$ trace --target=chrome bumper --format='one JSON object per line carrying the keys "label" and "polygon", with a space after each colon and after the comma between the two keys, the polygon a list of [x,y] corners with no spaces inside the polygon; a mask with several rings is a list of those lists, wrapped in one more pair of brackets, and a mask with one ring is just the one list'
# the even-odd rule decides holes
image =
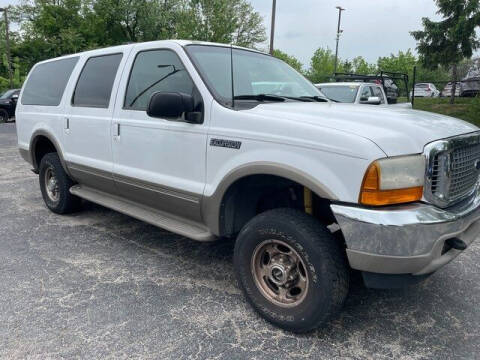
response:
{"label": "chrome bumper", "polygon": [[451,248],[446,250],[444,241],[455,237],[460,239],[469,246],[476,238],[480,232],[480,192],[478,188],[474,195],[461,203],[446,209],[441,209],[429,204],[419,203],[375,209],[333,204],[331,207],[344,236],[347,247],[347,254],[350,265],[353,269],[374,273],[391,274],[405,274],[422,275],[432,273],[458,256],[462,251]]}

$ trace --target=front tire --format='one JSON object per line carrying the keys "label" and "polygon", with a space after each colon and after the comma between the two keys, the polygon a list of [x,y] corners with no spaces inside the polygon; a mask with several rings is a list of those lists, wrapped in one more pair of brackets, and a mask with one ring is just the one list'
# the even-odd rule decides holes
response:
{"label": "front tire", "polygon": [[323,325],[340,310],[348,293],[349,281],[349,271],[343,248],[335,237],[313,217],[295,209],[275,209],[258,215],[245,225],[236,241],[234,255],[234,266],[241,287],[251,305],[268,321],[284,329],[295,332],[307,332]]}
{"label": "front tire", "polygon": [[41,160],[39,168],[39,175],[40,187],[45,204],[53,212],[59,214],[66,214],[76,211],[80,206],[81,199],[71,194],[69,190],[74,183],[64,170],[57,153],[48,153]]}

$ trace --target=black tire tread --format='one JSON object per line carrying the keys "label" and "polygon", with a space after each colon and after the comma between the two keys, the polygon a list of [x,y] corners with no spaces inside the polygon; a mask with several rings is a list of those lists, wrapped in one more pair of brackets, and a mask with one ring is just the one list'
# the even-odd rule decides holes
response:
{"label": "black tire tread", "polygon": [[[319,247],[321,252],[331,256],[326,256],[324,260],[328,262],[326,267],[327,271],[327,277],[333,281],[332,293],[330,297],[331,301],[325,311],[317,314],[317,318],[312,321],[310,326],[302,328],[296,328],[294,329],[277,324],[285,329],[294,331],[300,333],[311,331],[334,317],[342,307],[349,291],[349,281],[350,279],[349,270],[343,246],[331,233],[328,229],[312,216],[298,210],[289,208],[279,208],[264,212],[251,220],[242,230],[238,238],[240,238],[243,231],[253,226],[261,226],[262,223],[267,223],[272,219],[293,225],[296,229],[304,234],[311,239],[316,239],[315,245]],[[248,299],[255,309],[260,310],[250,299]]]}
{"label": "black tire tread", "polygon": [[[9,115],[7,110],[3,109],[0,109],[0,123],[7,123],[9,119]],[[6,118],[5,116],[6,113]]]}
{"label": "black tire tread", "polygon": [[[68,214],[77,211],[81,203],[81,199],[71,194],[69,190],[75,184],[65,171],[62,165],[59,157],[57,153],[48,153],[43,156],[39,167],[40,181],[40,185],[44,201],[48,208],[53,212],[59,214]],[[43,181],[43,176],[45,169],[50,165],[54,168],[60,189],[60,200],[57,204],[53,204],[48,200],[48,196],[45,192]]]}

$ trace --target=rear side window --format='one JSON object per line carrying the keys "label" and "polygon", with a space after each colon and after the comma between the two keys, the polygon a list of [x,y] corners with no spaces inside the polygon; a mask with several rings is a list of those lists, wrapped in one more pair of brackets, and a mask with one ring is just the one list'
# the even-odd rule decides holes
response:
{"label": "rear side window", "polygon": [[22,105],[59,106],[66,86],[72,72],[79,58],[77,57],[70,57],[72,58],[63,59],[37,65],[30,75],[25,85],[21,101]]}
{"label": "rear side window", "polygon": [[122,54],[107,55],[89,58],[86,63],[79,77],[72,99],[72,105],[82,107],[108,108],[113,85],[122,56]]}
{"label": "rear side window", "polygon": [[377,87],[373,87],[373,93],[375,97],[379,97],[381,104],[384,104],[385,102],[384,96],[382,91],[381,88]]}

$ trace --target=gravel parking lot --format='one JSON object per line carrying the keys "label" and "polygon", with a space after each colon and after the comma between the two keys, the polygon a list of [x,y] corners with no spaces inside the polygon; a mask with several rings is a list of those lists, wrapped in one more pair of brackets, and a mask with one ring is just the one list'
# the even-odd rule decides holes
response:
{"label": "gravel parking lot", "polygon": [[309,359],[352,358],[440,359],[449,358],[480,359],[480,242],[473,245],[458,259],[420,285],[405,290],[381,291],[365,289],[358,278],[352,285],[351,294],[341,315],[325,328],[302,336],[281,331],[262,320],[246,303],[236,284],[232,266],[233,243],[228,241],[207,244],[194,242],[93,204],[86,203],[82,212],[69,216],[59,216],[49,212],[43,204],[36,176],[18,154],[14,124],[0,124],[0,358],[122,358],[261,359],[304,358]]}

